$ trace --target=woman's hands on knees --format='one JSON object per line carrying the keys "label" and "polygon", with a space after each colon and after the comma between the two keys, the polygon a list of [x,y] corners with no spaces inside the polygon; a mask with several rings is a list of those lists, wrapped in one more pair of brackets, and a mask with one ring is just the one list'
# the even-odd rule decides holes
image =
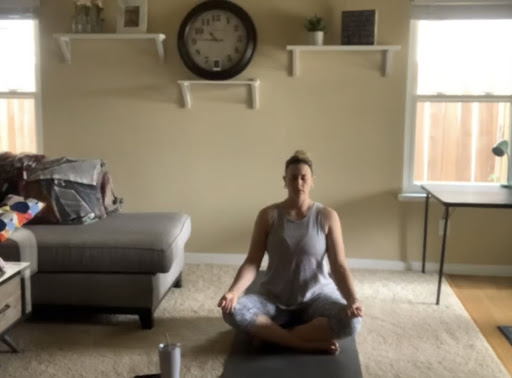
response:
{"label": "woman's hands on knees", "polygon": [[360,317],[362,317],[363,312],[362,307],[358,299],[356,298],[355,298],[347,302],[347,309],[348,313],[351,318]]}
{"label": "woman's hands on knees", "polygon": [[218,303],[218,307],[224,312],[227,313],[231,313],[234,308],[236,304],[238,299],[238,295],[232,291],[228,291],[221,297]]}

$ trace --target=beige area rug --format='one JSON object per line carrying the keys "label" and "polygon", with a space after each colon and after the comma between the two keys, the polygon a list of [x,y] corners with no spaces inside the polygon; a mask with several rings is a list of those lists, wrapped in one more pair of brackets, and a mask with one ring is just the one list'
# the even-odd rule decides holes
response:
{"label": "beige area rug", "polygon": [[[12,331],[12,338],[24,349],[21,354],[0,353],[0,377],[132,377],[139,374],[158,372],[157,345],[166,339],[166,332],[171,340],[182,343],[182,377],[218,377],[222,371],[223,362],[229,351],[233,333],[223,322],[216,306],[217,299],[229,285],[236,271],[236,267],[221,265],[187,265],[184,271],[184,288],[171,290],[157,312],[155,329],[140,330],[137,318],[130,316],[97,316],[92,319],[75,319],[71,321],[31,321],[19,325]],[[448,285],[443,282],[441,306],[434,305],[437,277],[433,274],[424,275],[416,272],[357,271],[353,272],[358,293],[364,304],[364,323],[357,340],[364,377],[480,377],[493,378],[509,376]]]}

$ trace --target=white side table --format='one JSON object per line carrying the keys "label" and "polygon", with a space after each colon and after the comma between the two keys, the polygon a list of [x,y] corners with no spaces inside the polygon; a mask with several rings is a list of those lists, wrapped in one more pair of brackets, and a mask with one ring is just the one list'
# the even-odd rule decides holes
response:
{"label": "white side table", "polygon": [[7,268],[5,272],[0,272],[0,341],[7,345],[15,353],[20,351],[8,335],[8,331],[19,321],[26,317],[32,311],[31,298],[30,273],[30,264],[26,262],[7,262]]}

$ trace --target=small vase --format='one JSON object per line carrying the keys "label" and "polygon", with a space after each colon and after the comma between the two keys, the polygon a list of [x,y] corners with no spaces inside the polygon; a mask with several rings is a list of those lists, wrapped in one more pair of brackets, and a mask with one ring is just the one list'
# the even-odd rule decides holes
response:
{"label": "small vase", "polygon": [[308,33],[309,44],[312,45],[320,46],[323,45],[324,33],[323,31],[314,31]]}

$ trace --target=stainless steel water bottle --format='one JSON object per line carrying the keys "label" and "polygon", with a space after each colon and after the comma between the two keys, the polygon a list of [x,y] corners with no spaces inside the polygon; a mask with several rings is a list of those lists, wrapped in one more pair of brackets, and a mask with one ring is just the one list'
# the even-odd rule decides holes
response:
{"label": "stainless steel water bottle", "polygon": [[159,358],[160,370],[161,378],[180,378],[181,350],[181,345],[178,343],[163,343],[158,346],[159,354]]}

